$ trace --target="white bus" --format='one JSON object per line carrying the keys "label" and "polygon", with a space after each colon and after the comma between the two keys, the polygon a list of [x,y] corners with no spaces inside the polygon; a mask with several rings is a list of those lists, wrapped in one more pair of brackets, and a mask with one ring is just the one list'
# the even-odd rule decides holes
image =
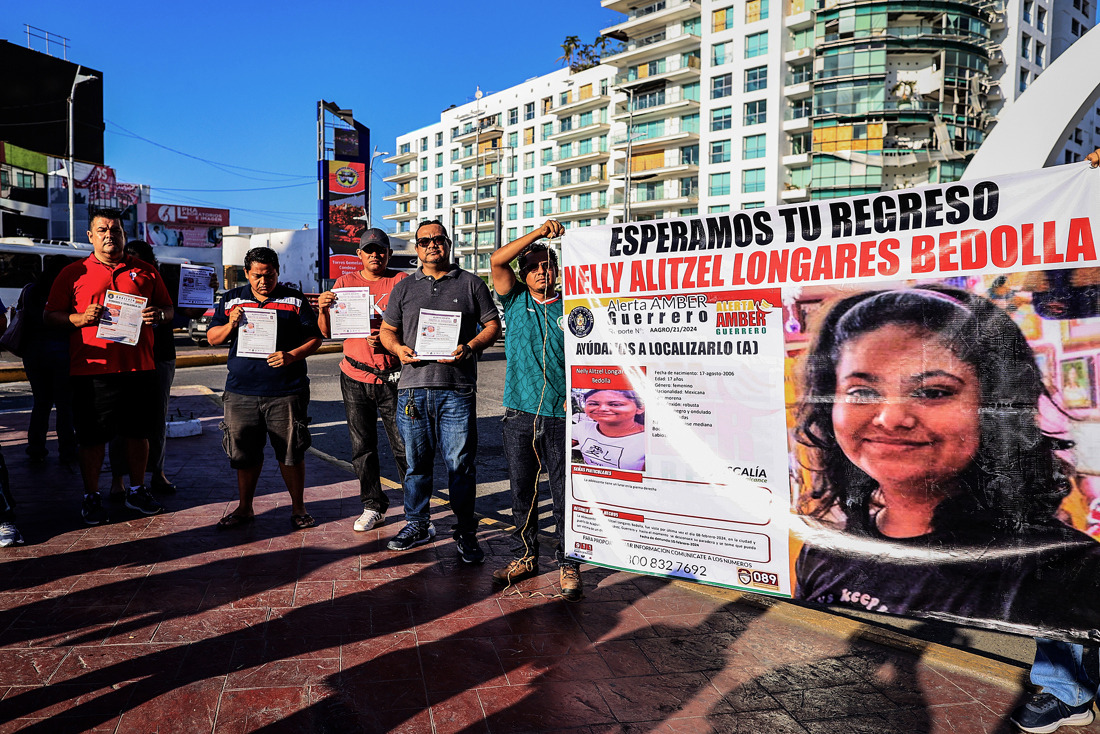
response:
{"label": "white bus", "polygon": [[[85,259],[94,250],[90,244],[82,243],[71,244],[63,241],[45,241],[22,237],[0,237],[0,298],[6,307],[13,307],[24,287],[35,280],[54,259],[61,258],[69,263]],[[175,257],[162,257],[158,256],[161,270],[169,282],[179,282],[179,264],[189,264],[191,260]],[[174,301],[177,294],[171,294]]]}

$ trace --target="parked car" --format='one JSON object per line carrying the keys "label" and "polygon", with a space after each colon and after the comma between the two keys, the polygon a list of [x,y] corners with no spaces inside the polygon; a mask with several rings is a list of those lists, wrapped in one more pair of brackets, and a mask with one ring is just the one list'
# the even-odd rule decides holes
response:
{"label": "parked car", "polygon": [[206,336],[209,325],[215,311],[213,307],[206,310],[200,317],[190,319],[188,327],[188,334],[190,338],[195,344],[204,345],[208,343]]}

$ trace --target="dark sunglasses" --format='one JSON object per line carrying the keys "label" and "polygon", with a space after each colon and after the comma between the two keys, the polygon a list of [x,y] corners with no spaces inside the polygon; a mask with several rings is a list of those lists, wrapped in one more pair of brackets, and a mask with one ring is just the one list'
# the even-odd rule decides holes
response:
{"label": "dark sunglasses", "polygon": [[420,238],[416,239],[415,242],[418,247],[426,247],[431,244],[434,244],[440,247],[445,246],[449,241],[448,237],[444,235],[435,235],[437,236]]}
{"label": "dark sunglasses", "polygon": [[370,254],[378,254],[382,255],[388,252],[387,248],[375,245],[368,245],[359,249],[364,252]]}

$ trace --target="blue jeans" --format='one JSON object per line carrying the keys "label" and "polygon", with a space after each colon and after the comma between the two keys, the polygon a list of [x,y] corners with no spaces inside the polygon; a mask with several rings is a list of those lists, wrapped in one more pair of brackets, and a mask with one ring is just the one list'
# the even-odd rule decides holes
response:
{"label": "blue jeans", "polygon": [[475,466],[477,439],[475,389],[471,388],[424,388],[400,389],[398,399],[397,425],[405,444],[408,469],[404,484],[404,508],[407,522],[429,522],[429,502],[433,489],[435,453],[438,447],[448,471],[448,483],[451,508],[456,518],[455,533],[471,533],[475,531],[474,504],[476,492],[476,471]]}
{"label": "blue jeans", "polygon": [[565,514],[564,509],[565,461],[565,417],[538,416],[506,407],[503,419],[503,447],[507,461],[512,499],[512,510],[515,529],[512,534],[512,549],[516,558],[532,556],[537,558],[539,553],[538,530],[539,526],[538,489],[540,468],[548,473],[550,495],[555,526],[555,558],[559,564],[577,565],[575,561],[566,559],[564,549]]}
{"label": "blue jeans", "polygon": [[[1075,706],[1090,702],[1097,694],[1098,682],[1094,677],[1098,671],[1094,651],[1087,662],[1085,648],[1081,644],[1050,640],[1043,638],[1035,638],[1036,652],[1030,675],[1031,683],[1041,687],[1064,703]],[[1087,672],[1086,668],[1092,668],[1092,676]]]}
{"label": "blue jeans", "polygon": [[385,514],[390,503],[381,486],[377,423],[380,416],[402,482],[407,472],[405,457],[406,450],[396,423],[397,401],[397,388],[391,383],[366,383],[353,379],[341,371],[340,376],[341,391],[345,406],[352,454],[352,464],[360,481],[360,498],[364,510],[373,510]]}

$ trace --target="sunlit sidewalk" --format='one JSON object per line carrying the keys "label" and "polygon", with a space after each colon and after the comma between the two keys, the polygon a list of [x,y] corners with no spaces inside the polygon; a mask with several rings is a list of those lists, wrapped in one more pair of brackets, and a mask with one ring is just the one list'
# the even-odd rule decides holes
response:
{"label": "sunlit sidewalk", "polygon": [[214,523],[235,504],[235,478],[221,449],[220,410],[201,390],[178,388],[172,405],[203,420],[202,436],[169,440],[169,475],[181,491],[164,499],[169,512],[152,518],[136,517],[118,505],[111,525],[89,528],[80,523],[80,476],[55,464],[31,469],[22,453],[28,413],[4,413],[0,432],[27,545],[0,551],[0,731],[222,732],[710,732],[1012,732],[1003,719],[1016,703],[1020,690],[986,673],[941,661],[926,651],[874,644],[821,614],[780,603],[773,608],[723,592],[584,566],[585,599],[570,603],[558,596],[556,569],[544,558],[544,574],[503,592],[492,587],[489,573],[508,559],[506,533],[498,524],[482,527],[487,563],[473,568],[459,561],[450,537],[452,517],[444,504],[435,508],[436,541],[405,553],[389,552],[384,543],[401,528],[399,492],[393,491],[386,526],[360,534],[350,527],[360,511],[357,484],[349,474],[311,455],[307,460],[307,506],[319,525],[303,532],[291,529],[288,497],[270,456],[258,491],[256,523],[219,532]]}

